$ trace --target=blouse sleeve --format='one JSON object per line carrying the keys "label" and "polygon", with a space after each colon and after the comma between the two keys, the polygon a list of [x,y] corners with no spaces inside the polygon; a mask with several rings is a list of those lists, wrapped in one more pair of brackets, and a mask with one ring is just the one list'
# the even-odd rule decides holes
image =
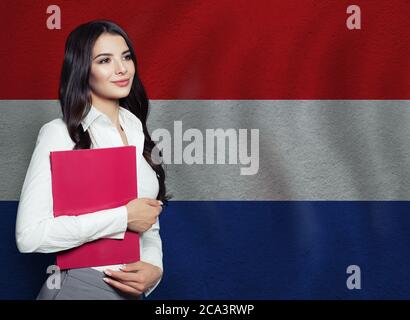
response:
{"label": "blouse sleeve", "polygon": [[[159,232],[160,228],[159,221],[158,217],[156,223],[151,226],[151,228],[141,234],[140,238],[141,244],[141,258],[140,256],[141,261],[149,263],[154,265],[158,267],[163,271],[162,252],[162,241]],[[145,292],[145,296],[147,296],[157,287],[161,280],[163,276],[150,288]]]}
{"label": "blouse sleeve", "polygon": [[17,212],[16,229],[16,242],[19,252],[31,252],[50,253],[69,249],[100,238],[123,239],[127,228],[127,210],[125,205],[110,209],[102,210],[79,216],[65,216],[53,217],[53,206],[50,163],[50,151],[57,151],[67,144],[64,134],[59,126],[51,121],[41,127],[24,181]]}

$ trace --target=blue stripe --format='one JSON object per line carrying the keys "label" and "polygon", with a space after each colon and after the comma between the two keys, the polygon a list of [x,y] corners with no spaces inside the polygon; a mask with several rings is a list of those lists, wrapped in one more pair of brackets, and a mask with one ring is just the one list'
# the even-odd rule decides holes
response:
{"label": "blue stripe", "polygon": [[47,266],[53,264],[54,259],[53,255],[36,254],[20,254],[17,249],[15,241],[15,221],[17,210],[18,202],[14,201],[0,201],[0,209],[2,220],[0,227],[0,270],[2,270],[0,277],[0,299],[34,299],[47,276],[46,272]]}
{"label": "blue stripe", "polygon": [[[195,201],[172,201],[161,216],[161,234],[163,239],[165,272],[163,281],[149,298],[156,299],[361,299],[368,298],[391,299],[410,299],[410,259],[408,254],[410,246],[410,202],[400,201]],[[1,299],[31,299],[35,296],[46,276],[46,267],[53,262],[52,256],[37,254],[21,254],[17,252],[14,237],[15,216],[18,202],[4,202],[0,203],[4,220],[0,227],[1,245]],[[362,274],[362,290],[348,290],[346,286],[346,267],[353,264],[360,265]]]}

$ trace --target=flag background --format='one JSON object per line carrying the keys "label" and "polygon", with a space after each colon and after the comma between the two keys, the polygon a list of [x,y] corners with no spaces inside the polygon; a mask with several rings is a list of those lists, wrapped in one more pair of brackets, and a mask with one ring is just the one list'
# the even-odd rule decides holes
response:
{"label": "flag background", "polygon": [[[48,1],[1,1],[1,4],[0,93],[0,212],[2,219],[0,226],[0,299],[33,299],[47,275],[46,268],[54,261],[51,255],[17,253],[14,236],[15,219],[21,187],[39,129],[44,123],[61,115],[57,101],[58,84],[66,37],[76,26],[89,20],[106,18],[118,23],[132,38],[137,55],[139,72],[151,102],[149,129],[172,128],[173,121],[182,120],[184,128],[256,128],[260,130],[260,170],[255,176],[239,176],[240,165],[167,165],[168,187],[175,197],[161,216],[165,274],[162,282],[149,299],[318,299],[410,298],[409,219],[410,145],[409,73],[410,39],[409,2],[404,0],[356,1],[362,11],[362,30],[348,30],[345,25],[349,1],[292,0],[288,1],[123,1],[58,1],[62,17],[62,30],[47,30],[46,25]],[[348,290],[346,268],[352,264],[361,266],[362,290]]]}

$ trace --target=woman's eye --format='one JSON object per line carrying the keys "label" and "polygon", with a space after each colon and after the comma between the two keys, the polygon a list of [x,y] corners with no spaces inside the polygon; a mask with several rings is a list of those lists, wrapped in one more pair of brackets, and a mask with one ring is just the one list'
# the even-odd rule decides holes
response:
{"label": "woman's eye", "polygon": [[[102,60],[98,63],[100,64],[103,64],[109,62],[109,58],[106,58]],[[127,55],[126,57],[125,55],[126,60],[131,60],[131,55]]]}

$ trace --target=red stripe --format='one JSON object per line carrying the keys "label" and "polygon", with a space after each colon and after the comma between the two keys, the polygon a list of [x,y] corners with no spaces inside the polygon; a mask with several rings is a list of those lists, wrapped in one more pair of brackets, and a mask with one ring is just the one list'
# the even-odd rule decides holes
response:
{"label": "red stripe", "polygon": [[[201,1],[119,1],[115,0],[61,1],[53,2],[40,0],[32,1],[1,1],[0,7],[1,21],[0,99],[56,99],[65,39],[70,31],[80,23],[97,18],[107,18],[119,23],[130,35],[136,48],[141,76],[151,99],[410,99],[410,18],[410,3],[406,0],[351,1],[333,0]],[[47,30],[45,26],[47,5],[57,3],[62,11],[62,30],[56,31]],[[353,3],[361,6],[362,12],[362,30],[349,31],[345,26],[347,6]]]}

